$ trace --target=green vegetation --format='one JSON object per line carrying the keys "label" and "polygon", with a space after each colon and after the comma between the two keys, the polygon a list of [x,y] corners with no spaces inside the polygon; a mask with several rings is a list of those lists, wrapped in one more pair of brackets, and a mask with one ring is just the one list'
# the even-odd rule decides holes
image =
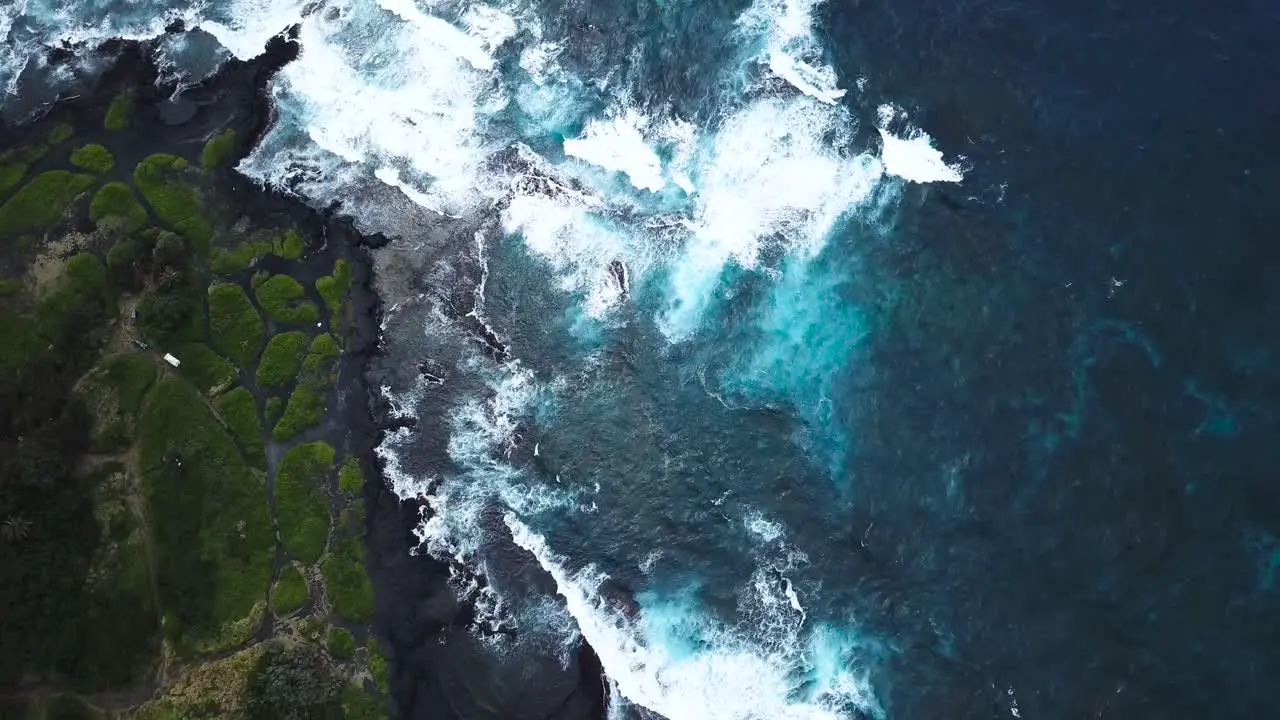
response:
{"label": "green vegetation", "polygon": [[127,222],[126,229],[132,231],[147,226],[149,219],[147,212],[137,200],[127,185],[121,182],[112,182],[103,186],[95,195],[90,206],[90,217],[97,224],[107,217],[123,218]]}
{"label": "green vegetation", "polygon": [[24,284],[20,279],[4,279],[0,281],[0,297],[15,295],[23,290]]}
{"label": "green vegetation", "polygon": [[326,407],[329,390],[334,382],[336,366],[340,351],[332,335],[324,334],[313,339],[298,375],[297,383],[281,418],[272,431],[274,439],[282,441],[291,438],[303,431],[318,424],[322,419]]}
{"label": "green vegetation", "polygon": [[165,633],[181,652],[216,649],[245,639],[258,627],[253,618],[262,612],[276,550],[260,477],[248,468],[233,438],[225,431],[189,382],[169,375],[154,387],[139,419],[139,464],[156,551],[157,585],[165,615]]}
{"label": "green vegetation", "polygon": [[388,665],[386,656],[380,645],[375,638],[371,638],[368,644],[369,652],[369,669],[373,680],[380,692],[385,695],[389,692],[388,675]]}
{"label": "green vegetation", "polygon": [[215,283],[209,287],[208,294],[210,327],[216,347],[247,372],[251,370],[263,341],[264,323],[244,291],[239,285],[228,283]]}
{"label": "green vegetation", "polygon": [[242,716],[246,720],[305,720],[341,717],[341,698],[345,680],[332,665],[321,650],[306,644],[286,645],[282,643],[271,643],[250,676],[246,690],[245,710]]}
{"label": "green vegetation", "polygon": [[371,582],[362,563],[362,547],[359,538],[349,538],[322,561],[321,569],[329,599],[338,614],[348,619],[360,621],[371,619],[373,612],[373,594]]}
{"label": "green vegetation", "polygon": [[202,343],[183,343],[171,351],[181,361],[179,371],[206,395],[215,396],[229,388],[234,382],[237,376],[237,371],[233,365],[206,345]]}
{"label": "green vegetation", "polygon": [[285,387],[293,381],[297,374],[307,350],[308,336],[299,330],[274,335],[267,344],[258,367],[256,381],[259,388],[272,388]]}
{"label": "green vegetation", "polygon": [[207,141],[202,153],[202,164],[205,170],[213,170],[223,165],[230,157],[234,150],[235,140],[235,130],[227,129]]}
{"label": "green vegetation", "polygon": [[59,170],[52,170],[39,174],[19,190],[0,207],[0,233],[15,234],[27,231],[45,231],[58,222],[67,207],[74,199],[93,185],[95,181],[92,176]]}
{"label": "green vegetation", "polygon": [[364,478],[358,458],[353,455],[347,455],[339,473],[339,487],[342,492],[351,495],[357,495],[362,491],[364,484]]}
{"label": "green vegetation", "polygon": [[260,306],[267,315],[281,322],[307,324],[316,323],[320,313],[314,303],[305,299],[305,290],[299,282],[290,276],[281,274],[272,276],[255,289]]}
{"label": "green vegetation", "polygon": [[243,452],[246,460],[252,466],[261,469],[266,468],[266,458],[263,447],[262,427],[258,416],[254,397],[246,388],[238,387],[219,398],[217,405],[219,413]]}
{"label": "green vegetation", "polygon": [[70,139],[74,134],[74,127],[68,123],[59,123],[48,133],[47,140],[49,145],[58,145]]}
{"label": "green vegetation", "polygon": [[330,522],[328,501],[322,489],[333,464],[335,450],[325,442],[312,442],[298,445],[288,451],[278,467],[275,485],[275,505],[281,540],[293,558],[309,565],[320,559],[327,543]]}
{"label": "green vegetation", "polygon": [[328,640],[328,648],[331,655],[334,659],[345,660],[351,659],[355,655],[356,643],[352,634],[346,629],[339,627],[335,627],[330,629]]}
{"label": "green vegetation", "polygon": [[114,159],[110,152],[103,146],[99,144],[87,144],[79,148],[72,153],[70,159],[73,165],[82,169],[99,174],[104,174],[110,171],[114,166]]}
{"label": "green vegetation", "polygon": [[305,579],[299,570],[291,564],[285,564],[272,590],[271,597],[272,606],[277,616],[287,616],[301,608],[306,602],[309,596],[309,590]]}
{"label": "green vegetation", "polygon": [[342,703],[343,720],[385,720],[388,716],[386,711],[376,699],[357,686],[349,685],[343,690]]}
{"label": "green vegetation", "polygon": [[134,107],[134,100],[131,92],[125,91],[115,97],[108,109],[104,122],[105,129],[113,131],[127,130]]}
{"label": "green vegetation", "polygon": [[15,157],[13,153],[6,153],[0,156],[0,196],[4,195],[19,185],[24,177],[29,167],[28,163],[23,162]]}
{"label": "green vegetation", "polygon": [[345,260],[340,259],[335,262],[333,274],[328,276],[322,276],[316,280],[315,285],[317,291],[330,311],[332,325],[336,331],[342,327],[342,306],[353,279],[350,268]]}
{"label": "green vegetation", "polygon": [[130,353],[113,357],[85,377],[80,386],[80,393],[93,418],[91,450],[104,453],[116,452],[128,446],[135,436],[136,417],[143,398],[155,379],[155,362],[144,356]]}
{"label": "green vegetation", "polygon": [[214,250],[211,266],[214,272],[221,275],[228,275],[247,268],[259,258],[268,255],[274,255],[285,259],[294,260],[302,258],[305,247],[301,236],[296,229],[291,229],[273,236],[264,235],[242,243],[235,248],[230,250],[219,248]]}
{"label": "green vegetation", "polygon": [[201,253],[207,252],[212,233],[211,226],[202,214],[199,200],[193,187],[179,178],[188,165],[185,159],[173,155],[153,154],[138,164],[134,171],[134,180],[138,189],[161,221],[192,240]]}

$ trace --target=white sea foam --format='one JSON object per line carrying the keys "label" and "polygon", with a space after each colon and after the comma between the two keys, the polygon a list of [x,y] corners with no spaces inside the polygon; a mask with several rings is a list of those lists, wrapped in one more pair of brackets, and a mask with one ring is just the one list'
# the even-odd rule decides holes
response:
{"label": "white sea foam", "polygon": [[767,543],[773,542],[783,537],[785,531],[780,523],[765,518],[763,514],[756,510],[752,510],[744,518],[744,524],[748,531],[762,539]]}
{"label": "white sea foam", "polygon": [[661,162],[657,154],[647,143],[643,135],[649,119],[632,108],[628,108],[606,119],[589,121],[581,138],[567,139],[563,142],[566,154],[611,171],[625,174],[633,186],[656,193],[665,186]]}
{"label": "white sea foam", "polygon": [[933,147],[931,135],[918,128],[909,128],[905,136],[895,135],[885,127],[902,112],[888,104],[878,107],[878,129],[883,141],[882,157],[887,173],[916,183],[943,182],[962,182],[964,175],[959,163],[946,164],[941,152]]}
{"label": "white sea foam", "polygon": [[[847,652],[816,678],[810,671],[816,661],[832,658],[832,653],[812,659],[796,641],[794,621],[787,623],[781,637],[752,638],[704,614],[693,605],[644,605],[638,618],[627,617],[596,592],[607,576],[590,566],[576,572],[568,570],[542,538],[510,512],[504,516],[516,543],[533,554],[552,577],[580,631],[600,658],[608,677],[616,683],[617,691],[628,700],[674,720],[740,720],[744,718],[831,719],[843,718],[853,705],[875,715],[883,715],[860,669]],[[806,679],[820,691],[798,687]],[[793,677],[792,673],[810,676],[806,678]]]}

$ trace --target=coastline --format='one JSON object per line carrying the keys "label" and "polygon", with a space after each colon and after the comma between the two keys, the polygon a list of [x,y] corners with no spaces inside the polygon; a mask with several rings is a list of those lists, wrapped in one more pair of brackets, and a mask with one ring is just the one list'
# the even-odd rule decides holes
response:
{"label": "coastline", "polygon": [[[464,631],[474,611],[452,599],[447,566],[422,554],[409,553],[415,543],[413,531],[422,520],[420,503],[401,500],[385,483],[384,464],[375,452],[386,432],[406,423],[395,417],[371,380],[385,356],[381,335],[385,301],[379,289],[375,254],[390,241],[381,235],[364,236],[337,207],[318,210],[281,190],[261,187],[232,172],[224,174],[219,195],[231,199],[238,212],[260,219],[288,217],[308,234],[324,237],[323,245],[306,260],[310,264],[346,260],[354,274],[347,300],[351,321],[342,334],[343,351],[337,371],[338,402],[330,403],[323,427],[339,426],[346,433],[349,455],[358,458],[365,480],[362,495],[365,507],[364,565],[373,586],[374,614],[370,631],[389,652],[391,717],[441,718],[441,708],[451,706],[448,688],[438,681],[441,668],[451,662],[442,636],[453,628]],[[233,159],[243,158],[271,127],[275,114],[266,88],[272,75],[299,54],[296,42],[277,36],[262,55],[250,61],[229,60],[204,81],[184,90],[177,103],[163,100],[175,88],[155,86],[158,76],[148,50],[155,41],[108,41],[92,52],[107,59],[108,67],[89,88],[49,104],[47,108],[18,125],[0,125],[0,130],[17,145],[48,122],[100,114],[123,87],[141,87],[165,108],[165,123],[180,128],[201,109],[217,106],[237,131]],[[580,718],[605,716],[607,685],[599,660],[584,640],[579,643],[576,662],[556,684],[566,688],[562,703],[550,715],[540,711],[531,717]],[[273,457],[272,476],[280,458]],[[269,632],[266,623],[257,635]],[[488,659],[496,667],[501,660]]]}

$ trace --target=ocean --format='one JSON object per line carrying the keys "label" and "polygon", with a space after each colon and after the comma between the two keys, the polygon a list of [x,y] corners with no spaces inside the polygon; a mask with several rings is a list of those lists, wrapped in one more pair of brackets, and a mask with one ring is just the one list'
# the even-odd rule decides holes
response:
{"label": "ocean", "polygon": [[18,1],[0,9],[0,81],[6,119],[19,120],[103,70],[90,48],[108,37],[152,38],[167,77],[190,85],[291,27],[302,53],[270,82],[277,121],[237,171],[323,208],[337,203],[362,231],[392,238],[377,260],[385,313],[378,384],[402,424],[378,448],[387,485],[418,518],[401,552],[444,564],[465,621],[447,632],[458,663],[439,673],[458,700],[449,708],[401,708],[410,717],[520,717],[539,692],[536,667],[570,667],[583,641],[600,659],[611,717],[690,719],[879,718],[1251,718],[1280,716],[1280,586],[1280,249],[1280,140],[1280,4],[934,2],[771,0],[691,3],[209,0],[203,3]]}

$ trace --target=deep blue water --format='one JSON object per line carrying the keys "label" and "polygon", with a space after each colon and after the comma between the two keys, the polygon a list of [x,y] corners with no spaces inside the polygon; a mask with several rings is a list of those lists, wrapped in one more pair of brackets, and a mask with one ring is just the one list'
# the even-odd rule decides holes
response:
{"label": "deep blue water", "polygon": [[[317,205],[340,196],[366,228],[393,231],[423,269],[423,279],[388,291],[387,304],[406,301],[386,337],[397,399],[421,424],[387,445],[397,489],[433,508],[421,550],[481,573],[498,598],[458,585],[486,622],[543,644],[495,646],[494,657],[546,658],[578,632],[598,650],[625,712],[687,717],[1094,718],[1253,718],[1280,715],[1273,687],[1280,674],[1280,484],[1280,326],[1280,204],[1279,4],[1258,2],[1221,7],[1086,3],[828,2],[787,51],[812,64],[828,63],[845,95],[837,112],[801,96],[758,63],[770,39],[734,25],[749,3],[529,5],[543,39],[560,43],[556,79],[534,84],[517,51],[538,39],[517,33],[470,95],[473,69],[434,64],[422,41],[396,42],[406,23],[365,2],[304,21],[303,56],[277,86],[282,124],[241,170],[258,179],[288,184]],[[882,149],[876,109],[892,102],[950,159],[963,155],[964,181],[918,184],[879,175],[865,196],[842,186]],[[643,116],[666,176],[656,193],[568,157],[566,143],[625,106]],[[697,194],[676,189],[677,146],[652,129],[673,116],[696,128],[688,169]],[[445,222],[370,179],[388,166],[456,218]],[[517,717],[520,693],[498,691],[462,716]],[[629,292],[596,308],[609,260],[626,261]],[[475,350],[470,323],[483,321],[509,348],[503,363]],[[574,191],[603,200],[548,235]],[[423,358],[446,382],[405,394]],[[319,60],[321,47],[348,52],[349,77]],[[458,147],[480,159],[476,180],[450,158]],[[460,27],[473,7],[439,7],[430,12]],[[759,247],[729,259],[716,253],[749,235]],[[517,141],[540,156],[537,162],[501,153]],[[476,206],[438,189],[459,179]],[[745,201],[713,214],[714,194]],[[523,178],[495,192],[489,178]],[[509,91],[496,102],[485,82]],[[808,204],[807,191],[836,199]],[[400,112],[414,123],[381,123]]]}

